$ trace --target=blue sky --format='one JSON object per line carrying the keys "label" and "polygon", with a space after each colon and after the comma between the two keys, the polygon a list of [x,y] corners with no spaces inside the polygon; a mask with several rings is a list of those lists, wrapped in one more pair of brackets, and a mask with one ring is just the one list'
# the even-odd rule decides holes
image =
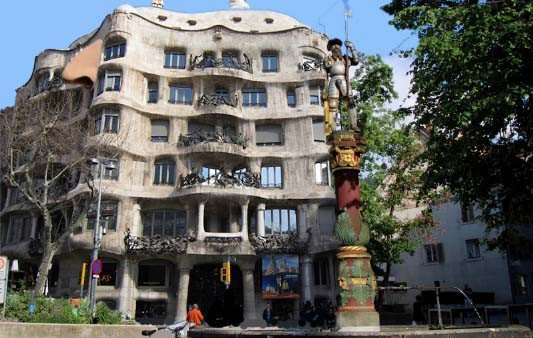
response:
{"label": "blue sky", "polygon": [[[150,6],[152,0],[20,0],[18,1],[3,1],[0,17],[0,34],[4,47],[0,57],[2,80],[0,84],[0,108],[14,104],[15,90],[26,82],[31,74],[35,55],[46,49],[64,49],[77,38],[92,31],[99,26],[103,19],[117,7],[125,3],[135,6]],[[349,0],[352,16],[349,22],[349,37],[359,51],[368,54],[381,54],[389,64],[395,67],[395,78],[398,83],[397,89],[402,97],[409,84],[404,75],[409,64],[388,55],[399,46],[411,46],[416,43],[416,38],[408,32],[399,32],[387,23],[391,18],[379,9],[389,1],[383,0]],[[344,40],[343,0],[247,0],[253,10],[272,10],[289,15],[318,31],[325,32],[331,37],[338,37]],[[182,12],[202,12],[229,9],[228,0],[165,0],[165,9]]]}

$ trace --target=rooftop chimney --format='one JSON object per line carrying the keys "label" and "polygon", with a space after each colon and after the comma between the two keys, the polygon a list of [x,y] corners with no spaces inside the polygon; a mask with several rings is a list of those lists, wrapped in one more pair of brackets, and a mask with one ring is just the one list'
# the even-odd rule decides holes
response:
{"label": "rooftop chimney", "polygon": [[247,9],[249,8],[249,4],[245,1],[247,0],[230,0],[230,8],[233,9]]}
{"label": "rooftop chimney", "polygon": [[163,8],[164,6],[164,0],[152,0],[152,7],[157,8]]}

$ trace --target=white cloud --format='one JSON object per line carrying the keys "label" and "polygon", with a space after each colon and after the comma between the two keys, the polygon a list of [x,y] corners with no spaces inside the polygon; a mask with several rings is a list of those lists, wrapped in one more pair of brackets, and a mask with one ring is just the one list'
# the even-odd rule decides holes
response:
{"label": "white cloud", "polygon": [[411,86],[410,82],[412,78],[412,74],[407,74],[411,69],[412,59],[401,58],[395,55],[394,56],[390,56],[383,59],[385,63],[392,67],[393,71],[393,78],[395,89],[398,94],[398,98],[388,105],[388,108],[393,109],[397,109],[401,107],[409,107],[413,106],[416,102],[416,96],[412,95],[409,98],[409,93]]}

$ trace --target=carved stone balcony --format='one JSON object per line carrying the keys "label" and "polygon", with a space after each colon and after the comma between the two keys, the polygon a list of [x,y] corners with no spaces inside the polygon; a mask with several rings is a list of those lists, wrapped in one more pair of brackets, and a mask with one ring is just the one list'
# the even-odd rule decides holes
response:
{"label": "carved stone balcony", "polygon": [[216,59],[214,56],[204,54],[204,55],[193,57],[191,54],[190,61],[190,70],[198,69],[215,68],[225,68],[241,70],[245,71],[249,73],[253,73],[252,60],[245,54],[243,53],[244,61],[240,62],[230,55],[230,56]]}
{"label": "carved stone balcony", "polygon": [[185,135],[180,135],[178,142],[178,146],[189,146],[197,144],[214,142],[218,143],[222,143],[235,144],[246,148],[247,139],[242,136],[242,134],[236,135],[217,132],[208,132],[199,130],[189,134]]}
{"label": "carved stone balcony", "polygon": [[172,255],[185,253],[187,249],[188,243],[196,241],[196,234],[192,233],[193,232],[180,236],[172,237],[150,236],[152,237],[144,236],[140,237],[132,236],[129,230],[126,233],[124,240],[127,252],[132,254],[155,255]]}
{"label": "carved stone balcony", "polygon": [[232,97],[228,95],[222,95],[218,94],[210,95],[205,94],[201,96],[201,97],[198,101],[199,105],[208,106],[214,106],[227,105],[233,107],[237,107],[238,105],[238,97],[239,96],[235,95]]}
{"label": "carved stone balcony", "polygon": [[227,187],[230,186],[239,186],[259,188],[261,187],[260,175],[246,172],[235,174],[227,174],[222,167],[217,174],[208,177],[204,177],[195,170],[189,174],[185,176],[180,175],[178,182],[178,187],[181,188],[192,187],[192,186],[205,184],[206,185]]}

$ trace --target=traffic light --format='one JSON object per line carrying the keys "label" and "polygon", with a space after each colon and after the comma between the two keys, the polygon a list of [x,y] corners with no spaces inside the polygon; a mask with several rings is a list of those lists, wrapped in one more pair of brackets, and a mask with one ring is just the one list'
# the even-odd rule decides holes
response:
{"label": "traffic light", "polygon": [[223,262],[223,266],[220,271],[220,280],[227,285],[229,285],[231,282],[231,263],[229,262]]}

